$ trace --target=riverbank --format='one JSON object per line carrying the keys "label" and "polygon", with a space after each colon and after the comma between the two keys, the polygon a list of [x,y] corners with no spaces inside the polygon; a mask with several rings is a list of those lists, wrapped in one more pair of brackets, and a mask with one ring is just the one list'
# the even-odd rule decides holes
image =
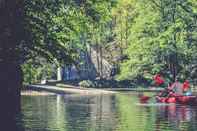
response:
{"label": "riverbank", "polygon": [[40,91],[44,91],[60,94],[73,94],[73,93],[77,94],[75,93],[80,94],[109,94],[116,93],[116,92],[108,90],[99,89],[87,88],[83,88],[75,86],[69,85],[66,87],[62,88],[62,87],[47,85],[28,85],[26,88],[29,90]]}
{"label": "riverbank", "polygon": [[22,90],[21,93],[22,96],[44,96],[51,95],[55,95],[55,93],[44,91],[40,91],[26,90]]}
{"label": "riverbank", "polygon": [[[163,90],[163,88],[152,87],[146,88],[140,88],[142,87],[134,88],[86,88],[78,86],[68,84],[64,84],[58,83],[60,84],[52,85],[38,85],[40,84],[34,85],[27,85],[25,86],[25,90],[22,90],[21,95],[44,95],[61,94],[92,94],[90,95],[99,94],[110,94],[115,93],[135,91],[136,92],[159,92]],[[192,91],[194,95],[197,95],[197,90],[196,88],[192,88]]]}
{"label": "riverbank", "polygon": [[[160,88],[128,88],[104,88],[100,89],[96,88],[86,88],[78,86],[76,86],[65,84],[57,84],[56,86],[48,85],[30,85],[26,86],[26,89],[29,90],[41,92],[41,91],[54,93],[59,94],[74,94],[72,93],[79,94],[92,94],[90,95],[99,94],[110,94],[124,92],[134,91],[139,92],[158,92],[164,89]],[[25,94],[24,92],[23,94]]]}
{"label": "riverbank", "polygon": [[136,88],[88,88],[77,86],[75,86],[67,84],[56,84],[57,87],[66,88],[75,88],[85,90],[90,90],[88,89],[94,90],[95,89],[109,91],[137,91],[141,92],[139,91],[150,92],[158,92],[163,90],[163,88],[158,88],[154,87],[148,88],[140,88],[142,87]]}

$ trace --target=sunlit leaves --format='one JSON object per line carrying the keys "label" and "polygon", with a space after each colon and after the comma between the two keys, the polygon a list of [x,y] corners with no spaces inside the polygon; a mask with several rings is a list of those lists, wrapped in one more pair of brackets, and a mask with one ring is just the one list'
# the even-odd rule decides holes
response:
{"label": "sunlit leaves", "polygon": [[148,70],[152,75],[159,71],[168,72],[170,71],[169,65],[172,64],[176,66],[178,75],[181,73],[184,67],[188,66],[189,62],[193,63],[196,58],[192,57],[195,53],[194,52],[196,40],[195,42],[196,35],[195,34],[196,30],[195,26],[196,20],[196,16],[195,12],[196,8],[195,2],[191,0],[190,1],[186,0],[179,1],[167,0],[161,0],[157,1],[153,0],[141,0],[139,1],[133,1],[129,3],[135,12],[133,15],[133,21],[129,30],[131,31],[129,37],[129,46],[124,52],[129,56],[129,60],[122,63],[121,69],[121,73],[119,78],[126,78],[131,79],[131,75],[132,76],[140,75],[145,76],[144,71]]}

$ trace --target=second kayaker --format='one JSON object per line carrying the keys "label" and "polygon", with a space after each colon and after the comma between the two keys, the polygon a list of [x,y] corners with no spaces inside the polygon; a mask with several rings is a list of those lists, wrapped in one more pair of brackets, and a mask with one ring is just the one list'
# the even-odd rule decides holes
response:
{"label": "second kayaker", "polygon": [[185,80],[182,86],[184,95],[188,96],[192,94],[190,89],[190,85],[188,80]]}
{"label": "second kayaker", "polygon": [[174,83],[172,85],[168,86],[168,89],[173,91],[174,93],[174,95],[183,95],[183,90],[182,85],[178,80],[177,78]]}

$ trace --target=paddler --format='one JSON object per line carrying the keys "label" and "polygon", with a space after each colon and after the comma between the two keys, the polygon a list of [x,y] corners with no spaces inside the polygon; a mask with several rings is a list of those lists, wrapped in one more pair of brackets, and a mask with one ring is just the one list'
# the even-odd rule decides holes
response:
{"label": "paddler", "polygon": [[188,96],[189,95],[191,95],[190,86],[189,81],[187,80],[185,80],[183,84],[182,89],[184,93],[184,94]]}
{"label": "paddler", "polygon": [[164,84],[164,80],[161,76],[160,74],[156,74],[153,79],[154,79],[156,85],[159,86],[163,84]]}
{"label": "paddler", "polygon": [[[183,95],[183,90],[182,85],[178,80],[178,78],[176,78],[175,82],[170,86],[168,86],[168,89],[172,91],[173,91],[173,95],[178,96]],[[172,94],[172,93],[171,92],[171,94]]]}

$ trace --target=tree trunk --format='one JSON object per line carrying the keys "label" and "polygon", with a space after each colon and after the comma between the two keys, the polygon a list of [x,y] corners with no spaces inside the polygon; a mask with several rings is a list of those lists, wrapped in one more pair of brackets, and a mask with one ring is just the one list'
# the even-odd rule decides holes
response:
{"label": "tree trunk", "polygon": [[62,81],[62,68],[59,66],[57,69],[57,79],[58,81]]}
{"label": "tree trunk", "polygon": [[[18,114],[20,110],[20,90],[22,86],[22,71],[20,65],[12,63],[8,63],[4,62],[5,63],[0,63],[0,81],[1,85],[0,96],[0,102],[1,106],[0,110],[0,114],[2,121],[4,121],[6,126],[4,127],[3,123],[2,125],[1,123],[0,129],[7,130],[16,130],[14,126],[14,121],[17,113]],[[12,126],[14,127],[10,127],[10,126]]]}
{"label": "tree trunk", "polygon": [[125,48],[127,48],[128,44],[128,39],[129,35],[128,37],[129,33],[128,21],[129,23],[128,19],[129,15],[128,17],[128,11],[125,19],[126,20],[125,23]]}
{"label": "tree trunk", "polygon": [[5,125],[1,124],[0,129],[3,128],[3,130],[14,130],[16,131],[13,120],[15,119],[16,114],[20,109],[20,90],[22,86],[22,71],[19,62],[19,53],[17,49],[18,45],[19,47],[20,42],[23,37],[21,33],[23,32],[22,27],[23,19],[23,0],[1,0],[0,3],[0,85],[1,83],[0,88],[1,88],[0,93],[0,102],[1,106],[0,110],[0,114],[2,121],[4,121]]}
{"label": "tree trunk", "polygon": [[97,42],[96,47],[96,54],[97,64],[97,68],[98,76],[100,79],[100,64],[99,60],[100,62],[99,57],[99,46]]}
{"label": "tree trunk", "polygon": [[[175,51],[174,58],[175,56],[174,63],[174,69],[173,74],[174,80],[175,82],[178,71],[177,69],[178,65],[177,49],[177,43],[176,36],[177,32],[175,31],[173,35],[173,39],[172,37],[173,41],[173,45],[175,49]],[[176,7],[177,9],[176,4],[176,0],[174,0],[173,7],[172,17],[172,21],[175,25],[176,21]]]}
{"label": "tree trunk", "polygon": [[103,78],[103,56],[102,47],[100,46],[99,50],[100,48],[100,76],[102,80]]}
{"label": "tree trunk", "polygon": [[175,83],[176,79],[176,75],[177,73],[176,66],[177,65],[173,64],[173,73],[172,71],[173,75],[173,80]]}
{"label": "tree trunk", "polygon": [[[121,34],[120,39],[120,51],[121,57],[121,61],[122,63],[123,51],[123,34],[124,36],[123,32],[124,34],[123,25],[122,21],[119,22],[121,22],[120,29],[121,27],[120,32],[120,36]],[[120,15],[121,15],[121,14],[120,13]],[[121,16],[121,18],[122,18],[122,17]]]}
{"label": "tree trunk", "polygon": [[91,69],[92,59],[91,61],[92,57],[92,53],[91,48],[89,45],[88,52],[89,52],[88,55],[88,59],[89,57],[87,65],[88,63],[87,67],[88,65],[88,78],[91,78],[92,67]]}

